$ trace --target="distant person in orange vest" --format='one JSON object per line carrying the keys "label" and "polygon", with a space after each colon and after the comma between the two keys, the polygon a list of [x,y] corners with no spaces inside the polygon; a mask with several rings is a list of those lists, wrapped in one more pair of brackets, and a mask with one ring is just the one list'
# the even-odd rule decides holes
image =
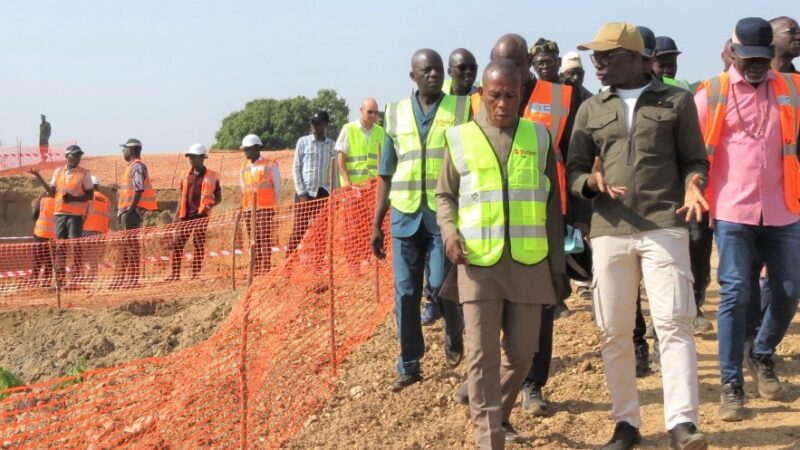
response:
{"label": "distant person in orange vest", "polygon": [[[67,165],[56,169],[53,174],[49,185],[41,176],[38,169],[34,168],[30,169],[29,173],[33,174],[45,188],[47,192],[55,198],[55,210],[54,214],[56,239],[75,239],[83,236],[83,224],[89,201],[93,199],[93,188],[90,171],[80,166],[83,151],[78,145],[71,145],[66,150]],[[66,269],[66,261],[67,245],[57,245],[56,250],[56,266],[59,280],[63,280]],[[73,249],[72,276],[79,277],[82,270],[82,253],[77,247]]]}
{"label": "distant person in orange vest", "polygon": [[194,247],[192,258],[192,279],[196,279],[203,265],[208,223],[212,208],[221,202],[222,196],[218,173],[205,167],[204,162],[208,154],[208,149],[200,143],[191,145],[185,156],[190,160],[191,168],[185,178],[180,181],[181,197],[179,201],[176,220],[182,222],[193,222],[189,225],[183,226],[178,229],[173,245],[171,274],[167,281],[175,281],[180,279],[181,262],[184,248],[191,235]]}
{"label": "distant person in orange vest", "polygon": [[[275,221],[275,209],[280,198],[282,189],[282,183],[278,164],[276,160],[264,157],[260,154],[263,147],[260,137],[254,134],[249,134],[243,138],[241,148],[247,161],[242,166],[240,177],[240,184],[242,191],[242,220],[245,224],[255,252],[254,261],[254,275],[263,275],[271,270],[271,256],[276,226]],[[256,212],[255,230],[251,229],[252,217],[252,209],[255,201]]]}
{"label": "distant person in orange vest", "polygon": [[55,204],[55,199],[51,196],[47,196],[41,198],[36,204],[33,212],[34,228],[33,237],[34,241],[31,280],[32,285],[40,287],[48,287],[52,276],[52,256],[50,252],[50,241],[55,239],[55,224],[54,220]]}
{"label": "distant person in orange vest", "polygon": [[39,134],[39,146],[41,157],[41,161],[42,163],[46,162],[49,156],[49,141],[52,131],[51,124],[46,120],[46,116],[43,114],[39,117],[41,118]]}
{"label": "distant person in orange vest", "polygon": [[110,200],[99,190],[100,186],[99,180],[94,174],[91,178],[94,189],[93,200],[89,202],[86,216],[84,220],[83,233],[83,238],[92,238],[84,240],[82,247],[85,254],[86,261],[89,267],[89,275],[86,280],[92,282],[96,277],[99,267],[100,259],[104,250],[105,242],[104,237],[109,233],[110,211]]}
{"label": "distant person in orange vest", "polygon": [[[120,230],[136,230],[142,227],[145,211],[158,211],[158,206],[155,193],[152,187],[146,165],[141,160],[142,144],[138,139],[130,138],[125,144],[121,144],[124,159],[128,163],[120,178],[118,185],[118,210],[117,214]],[[127,239],[120,243],[119,258],[114,279],[111,286],[112,290],[139,286],[141,258],[141,251],[137,233],[127,234]]]}

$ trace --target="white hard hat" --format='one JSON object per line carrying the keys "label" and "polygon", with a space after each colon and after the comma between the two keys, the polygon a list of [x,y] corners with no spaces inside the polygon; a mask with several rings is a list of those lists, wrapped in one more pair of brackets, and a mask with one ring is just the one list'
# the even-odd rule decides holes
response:
{"label": "white hard hat", "polygon": [[579,52],[570,51],[565,54],[562,59],[562,64],[560,68],[560,74],[568,70],[575,68],[583,68]]}
{"label": "white hard hat", "polygon": [[196,143],[191,145],[189,149],[186,153],[185,156],[194,155],[207,157],[208,153],[208,149],[203,145],[199,143]]}
{"label": "white hard hat", "polygon": [[258,147],[263,147],[262,141],[258,135],[253,134],[249,134],[243,138],[241,148],[245,148],[257,146]]}
{"label": "white hard hat", "polygon": [[92,184],[94,185],[98,185],[100,184],[99,180],[96,176],[92,175],[91,178]]}

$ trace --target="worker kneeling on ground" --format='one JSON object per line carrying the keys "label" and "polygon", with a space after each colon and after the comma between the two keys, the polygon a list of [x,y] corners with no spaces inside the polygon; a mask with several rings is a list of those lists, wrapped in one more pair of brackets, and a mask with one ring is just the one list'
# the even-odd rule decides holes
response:
{"label": "worker kneeling on ground", "polygon": [[567,288],[563,240],[563,224],[554,156],[547,127],[518,117],[522,79],[519,68],[510,60],[498,59],[489,64],[483,74],[481,98],[485,112],[472,121],[447,131],[447,150],[436,192],[437,219],[445,242],[446,255],[457,267],[457,288],[465,320],[468,382],[470,410],[477,447],[483,449],[502,449],[505,443],[521,440],[509,422],[512,409],[538,346],[539,329],[542,306],[556,304],[557,295]]}
{"label": "worker kneeling on ground", "polygon": [[208,223],[212,208],[221,202],[221,189],[217,172],[204,167],[204,161],[207,157],[208,151],[206,147],[198,143],[194,143],[185,154],[191,164],[191,168],[188,173],[181,181],[181,195],[176,216],[176,221],[183,222],[192,222],[178,228],[173,244],[171,271],[168,281],[175,281],[180,279],[180,274],[182,255],[185,246],[191,235],[193,241],[194,251],[192,258],[192,279],[198,278],[204,259]]}

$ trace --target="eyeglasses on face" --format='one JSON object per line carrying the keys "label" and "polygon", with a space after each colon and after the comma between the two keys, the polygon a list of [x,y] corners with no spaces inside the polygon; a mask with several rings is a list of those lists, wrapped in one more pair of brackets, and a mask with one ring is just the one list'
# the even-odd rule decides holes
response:
{"label": "eyeglasses on face", "polygon": [[777,33],[786,33],[792,35],[796,35],[800,34],[800,27],[792,27],[781,30]]}
{"label": "eyeglasses on face", "polygon": [[590,55],[590,59],[592,63],[596,66],[607,66],[611,61],[613,59],[620,55],[628,53],[628,51],[623,49],[607,53],[594,53]]}

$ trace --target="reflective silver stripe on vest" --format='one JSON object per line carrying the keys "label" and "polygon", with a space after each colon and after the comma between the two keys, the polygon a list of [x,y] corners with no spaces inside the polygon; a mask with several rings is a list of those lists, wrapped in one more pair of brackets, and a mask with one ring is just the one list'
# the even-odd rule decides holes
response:
{"label": "reflective silver stripe on vest", "polygon": [[[414,180],[412,181],[402,181],[392,182],[391,187],[392,191],[409,190],[421,190],[423,186],[423,180]],[[425,182],[427,187],[431,188],[435,188],[436,184],[438,183],[438,179],[426,179]]]}
{"label": "reflective silver stripe on vest", "polygon": [[[460,236],[466,240],[476,240],[495,239],[504,236],[506,227],[502,226],[474,227],[462,227],[458,229]],[[546,238],[547,232],[545,226],[528,226],[512,225],[508,227],[510,238],[527,238],[531,239],[540,238]]]}
{"label": "reflective silver stripe on vest", "polygon": [[456,100],[455,119],[455,123],[456,125],[464,123],[465,121],[464,117],[465,115],[469,97],[463,96],[457,96]]}
{"label": "reflective silver stripe on vest", "polygon": [[[459,197],[459,207],[464,208],[486,202],[495,202],[499,203],[503,202],[503,193],[502,189],[497,189],[499,190],[474,192],[467,194],[461,194]],[[508,189],[508,201],[524,201],[547,202],[548,192],[542,189]]]}
{"label": "reflective silver stripe on vest", "polygon": [[387,128],[384,130],[388,133],[393,137],[396,137],[397,123],[397,118],[398,102],[387,104],[386,109],[386,120]]}
{"label": "reflective silver stripe on vest", "polygon": [[[412,150],[403,152],[398,154],[398,161],[404,161],[406,160],[422,158],[423,150]],[[445,148],[440,147],[438,148],[427,148],[424,152],[426,158],[436,158],[443,159],[444,157]]]}
{"label": "reflective silver stripe on vest", "polygon": [[[715,77],[710,80],[709,88],[710,92],[708,96],[707,108],[708,114],[706,128],[711,127],[716,121],[716,116],[717,106],[720,104],[727,106],[727,95],[723,96],[721,94],[721,82],[720,77]],[[713,144],[706,144],[706,149],[707,155],[714,156],[716,148]]]}
{"label": "reflective silver stripe on vest", "polygon": [[[534,124],[536,132],[537,140],[537,144],[540,149],[544,148],[545,150],[544,156],[540,153],[538,156],[538,161],[540,174],[544,175],[545,173],[547,156],[546,151],[549,150],[550,138],[547,128],[539,124]],[[539,189],[544,190],[546,187],[543,181],[540,184]]]}
{"label": "reflective silver stripe on vest", "polygon": [[[551,106],[550,110],[551,120],[550,133],[554,142],[554,146],[557,150],[559,143],[554,141],[558,138],[558,131],[560,128],[560,124],[563,110],[561,104],[563,92],[561,86],[557,84],[552,84]],[[560,156],[560,150],[555,153]]]}
{"label": "reflective silver stripe on vest", "polygon": [[369,175],[370,173],[371,172],[367,169],[361,169],[357,170],[348,170],[348,174],[351,175]]}
{"label": "reflective silver stripe on vest", "polygon": [[363,155],[365,156],[360,156],[352,157],[348,156],[347,158],[348,162],[359,162],[368,160],[368,159],[370,155]]}
{"label": "reflective silver stripe on vest", "polygon": [[[800,107],[800,97],[795,84],[791,75],[783,73],[782,75],[786,83],[787,83],[790,95],[789,96],[788,102],[791,106],[793,112],[796,116]],[[796,155],[797,143],[793,144],[788,144],[784,141],[783,148],[783,153],[785,156]],[[798,118],[795,116],[793,123],[794,128],[793,132],[793,136],[797,136],[798,132],[797,125],[798,127]]]}

